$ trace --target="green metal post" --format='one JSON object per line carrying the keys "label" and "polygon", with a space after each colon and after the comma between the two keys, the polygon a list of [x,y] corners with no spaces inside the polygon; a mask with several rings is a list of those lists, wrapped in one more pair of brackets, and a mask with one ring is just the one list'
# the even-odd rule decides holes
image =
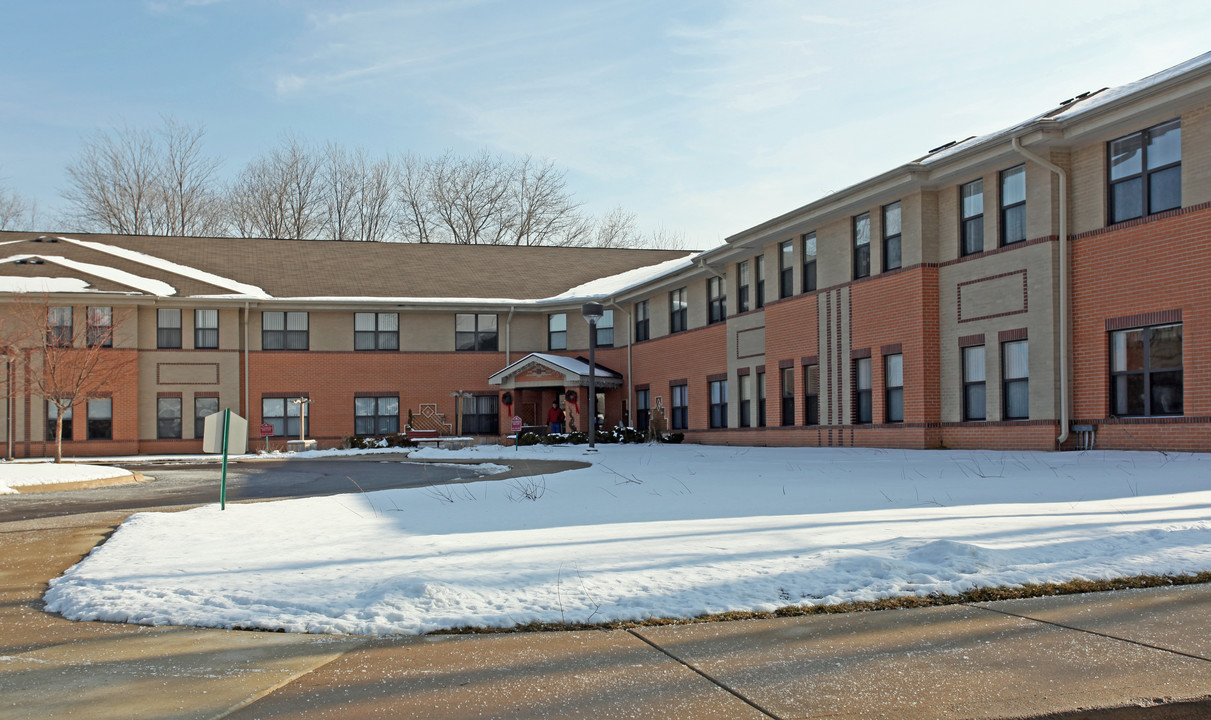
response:
{"label": "green metal post", "polygon": [[225,510],[226,485],[226,481],[228,454],[228,441],[230,417],[230,408],[225,408],[224,413],[222,431],[222,468],[220,498],[221,510]]}

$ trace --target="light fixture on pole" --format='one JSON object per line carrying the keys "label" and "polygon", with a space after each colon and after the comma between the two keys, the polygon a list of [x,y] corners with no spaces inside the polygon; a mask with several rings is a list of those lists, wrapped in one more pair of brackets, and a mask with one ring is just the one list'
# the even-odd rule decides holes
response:
{"label": "light fixture on pole", "polygon": [[582,315],[590,325],[589,342],[589,401],[588,405],[589,423],[589,450],[595,451],[596,407],[596,384],[595,380],[596,372],[595,358],[596,340],[596,324],[604,316],[604,309],[601,303],[589,302],[582,305]]}
{"label": "light fixture on pole", "polygon": [[307,406],[313,401],[308,397],[302,397],[291,399],[290,402],[300,406],[300,432],[299,441],[305,442],[306,421],[307,413]]}

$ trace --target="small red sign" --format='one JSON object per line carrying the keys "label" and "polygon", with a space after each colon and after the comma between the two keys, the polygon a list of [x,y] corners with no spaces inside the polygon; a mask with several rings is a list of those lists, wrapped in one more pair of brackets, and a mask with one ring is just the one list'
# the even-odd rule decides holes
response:
{"label": "small red sign", "polygon": [[274,435],[273,429],[273,425],[268,423],[262,423],[259,428],[260,437],[268,437]]}
{"label": "small red sign", "polygon": [[523,419],[519,416],[513,416],[511,420],[511,431],[515,433],[519,432],[523,427]]}

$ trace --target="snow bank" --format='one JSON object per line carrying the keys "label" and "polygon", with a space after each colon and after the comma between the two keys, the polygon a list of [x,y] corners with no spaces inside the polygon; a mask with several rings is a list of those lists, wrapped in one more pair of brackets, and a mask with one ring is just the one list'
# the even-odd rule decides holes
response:
{"label": "snow bank", "polygon": [[120,477],[131,474],[126,470],[115,467],[62,463],[58,464],[52,463],[6,462],[0,461],[0,494],[9,494],[16,493],[15,487],[37,485],[79,482]]}

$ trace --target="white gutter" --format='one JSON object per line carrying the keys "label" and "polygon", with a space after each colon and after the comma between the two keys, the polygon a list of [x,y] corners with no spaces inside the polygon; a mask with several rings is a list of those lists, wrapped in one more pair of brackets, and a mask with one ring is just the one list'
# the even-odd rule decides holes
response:
{"label": "white gutter", "polygon": [[1068,358],[1070,343],[1068,327],[1068,288],[1069,284],[1068,267],[1067,198],[1066,194],[1067,176],[1063,169],[1023,147],[1018,136],[1013,136],[1010,142],[1015,151],[1057,175],[1059,180],[1059,269],[1060,281],[1059,304],[1059,351],[1060,419],[1061,431],[1056,440],[1057,446],[1061,446],[1068,439],[1070,418],[1069,399],[1069,365]]}

